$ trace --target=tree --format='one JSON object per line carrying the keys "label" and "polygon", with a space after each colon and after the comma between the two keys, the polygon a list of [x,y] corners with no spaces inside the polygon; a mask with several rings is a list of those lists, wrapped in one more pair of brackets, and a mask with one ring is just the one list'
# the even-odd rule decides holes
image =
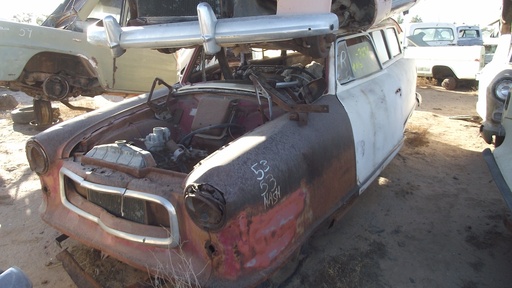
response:
{"label": "tree", "polygon": [[396,20],[398,24],[403,24],[404,20],[404,19],[401,14],[399,14]]}
{"label": "tree", "polygon": [[423,22],[421,17],[418,15],[416,15],[412,17],[410,22],[413,23],[421,23]]}
{"label": "tree", "polygon": [[13,16],[12,19],[14,21],[22,23],[34,23],[38,25],[40,25],[44,22],[45,18],[45,16],[39,15],[35,15],[32,13],[28,13],[22,12],[24,13],[18,14]]}

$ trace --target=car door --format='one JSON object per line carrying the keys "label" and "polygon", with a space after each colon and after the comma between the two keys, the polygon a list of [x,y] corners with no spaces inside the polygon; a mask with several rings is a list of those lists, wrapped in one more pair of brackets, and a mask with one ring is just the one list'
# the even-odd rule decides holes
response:
{"label": "car door", "polygon": [[[142,93],[149,90],[153,81],[157,77],[163,79],[172,84],[177,81],[177,73],[176,62],[174,54],[165,54],[153,49],[129,49],[121,57],[113,59],[113,64],[110,69],[110,74],[106,71],[105,79],[113,78],[110,85],[111,89],[119,92],[138,93]],[[122,26],[126,26],[130,16],[129,1],[121,0],[101,0],[95,7],[88,18],[101,19],[108,15],[113,16]],[[112,59],[110,50],[106,50],[108,58]]]}
{"label": "car door", "polygon": [[356,157],[357,182],[360,187],[360,193],[364,190],[398,151],[402,142],[405,119],[402,107],[402,83],[398,78],[394,69],[390,69],[390,65],[383,66],[374,47],[370,34],[365,33],[351,38],[339,39],[336,43],[336,66],[337,80],[336,95],[347,111],[353,128]]}

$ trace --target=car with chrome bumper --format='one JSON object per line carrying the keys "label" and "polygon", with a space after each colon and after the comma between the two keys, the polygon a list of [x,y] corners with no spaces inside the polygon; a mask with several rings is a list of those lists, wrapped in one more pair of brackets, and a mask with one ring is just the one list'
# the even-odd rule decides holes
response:
{"label": "car with chrome bumper", "polygon": [[485,159],[494,180],[509,210],[512,211],[512,137],[507,135],[512,135],[512,108],[510,104],[510,98],[505,103],[503,117],[501,123],[504,130],[504,138],[501,144],[492,151],[489,147],[483,151],[484,160]]}
{"label": "car with chrome bumper", "polygon": [[507,34],[500,36],[499,42],[495,53],[491,62],[485,66],[478,76],[479,83],[478,98],[476,106],[476,110],[483,121],[480,130],[480,134],[486,143],[498,146],[502,143],[505,136],[505,130],[502,124],[504,105],[510,95],[510,90],[512,87],[512,64],[511,35]]}
{"label": "car with chrome bumper", "polygon": [[[278,283],[285,277],[283,267],[295,262],[301,247],[322,224],[335,221],[337,213],[345,211],[390,162],[403,145],[405,125],[422,97],[416,93],[416,69],[413,61],[404,58],[399,39],[400,26],[386,16],[410,7],[415,1],[408,4],[376,0],[366,7],[358,7],[358,1],[338,15],[330,12],[331,1],[304,1],[307,6],[284,0],[277,2],[274,14],[253,16],[237,15],[236,5],[218,18],[208,3],[197,4],[198,20],[165,23],[134,28],[122,27],[112,18],[104,18],[102,25],[89,29],[88,38],[91,43],[109,46],[116,57],[122,58],[126,50],[137,48],[175,49],[190,48],[191,54],[179,82],[175,84],[156,78],[148,93],[61,123],[31,138],[26,145],[26,153],[31,168],[41,179],[43,199],[41,218],[62,233],[131,265],[176,282],[204,286],[242,287]],[[320,6],[327,5],[327,11],[310,12]],[[312,8],[306,13],[295,9]]]}

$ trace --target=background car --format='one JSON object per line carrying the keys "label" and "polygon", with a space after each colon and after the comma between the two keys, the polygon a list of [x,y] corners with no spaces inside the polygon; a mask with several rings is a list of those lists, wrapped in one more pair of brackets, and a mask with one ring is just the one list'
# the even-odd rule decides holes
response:
{"label": "background car", "polygon": [[512,87],[512,73],[511,34],[500,35],[498,46],[491,62],[484,67],[478,76],[479,83],[478,94],[478,98],[476,106],[476,111],[483,120],[482,124],[480,128],[480,133],[485,142],[489,144],[493,143],[498,147],[501,143],[505,135],[505,131],[501,122],[503,117],[504,105],[510,95],[510,90]]}
{"label": "background car", "polygon": [[[512,137],[507,137],[506,135],[512,135],[512,108],[510,104],[510,98],[507,99],[501,124],[505,132],[505,135],[501,145],[497,146],[493,151],[489,148],[485,149],[483,152],[484,157],[495,182],[509,210],[512,211]],[[508,229],[512,229],[512,225],[508,225]],[[510,224],[509,220],[508,224]]]}
{"label": "background car", "polygon": [[177,70],[175,58],[152,49],[135,49],[127,52],[124,58],[114,59],[109,48],[93,45],[87,42],[86,33],[87,27],[108,15],[113,16],[123,27],[129,25],[128,20],[134,14],[140,13],[136,1],[114,0],[65,0],[40,26],[0,20],[0,85],[16,91],[22,91],[35,99],[33,108],[36,124],[44,126],[51,124],[53,115],[50,101],[60,101],[73,108],[68,102],[70,97],[83,96],[95,96],[106,92],[121,95],[136,95],[148,90],[148,85],[156,76],[171,82],[177,81]]}

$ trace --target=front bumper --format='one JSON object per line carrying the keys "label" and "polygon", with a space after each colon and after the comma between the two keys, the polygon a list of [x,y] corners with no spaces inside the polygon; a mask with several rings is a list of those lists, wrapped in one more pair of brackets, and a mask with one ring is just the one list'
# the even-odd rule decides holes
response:
{"label": "front bumper", "polygon": [[[200,283],[207,283],[211,277],[212,267],[204,246],[204,242],[208,235],[192,225],[191,221],[180,212],[184,208],[178,198],[181,194],[183,177],[179,174],[174,177],[163,177],[158,173],[149,172],[144,178],[131,177],[126,174],[104,169],[91,172],[90,167],[71,161],[64,161],[62,167],[53,169],[41,177],[44,197],[44,203],[42,207],[41,218],[55,229],[85,245],[99,250],[110,256],[141,270],[170,279],[185,279],[193,276]],[[155,219],[167,225],[155,225]],[[146,208],[136,210],[140,204],[144,204]],[[88,195],[94,195],[95,199],[88,199]],[[121,207],[121,214],[115,210]]]}
{"label": "front bumper", "polygon": [[495,137],[504,137],[505,135],[505,130],[501,123],[497,124],[492,121],[484,121],[480,127],[480,134],[486,143],[491,144],[492,144]]}

